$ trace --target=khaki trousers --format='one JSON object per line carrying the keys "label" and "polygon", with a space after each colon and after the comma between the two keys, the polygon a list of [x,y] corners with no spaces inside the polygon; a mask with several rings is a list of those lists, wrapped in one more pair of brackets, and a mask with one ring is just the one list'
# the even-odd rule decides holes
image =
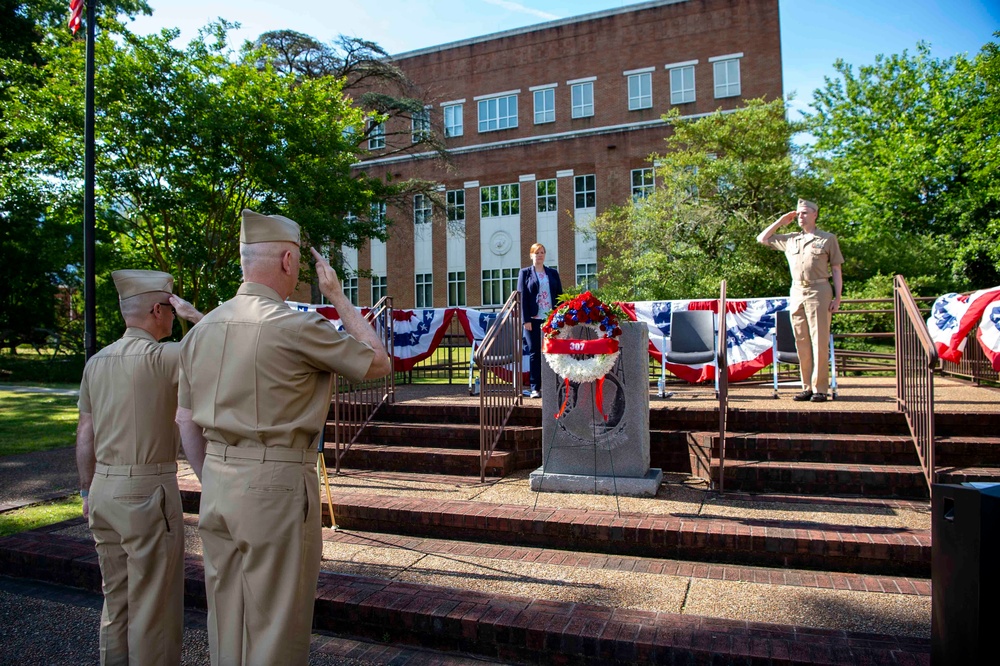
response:
{"label": "khaki trousers", "polygon": [[[99,464],[89,494],[89,523],[95,539],[103,583],[104,603],[100,627],[100,664],[105,665],[175,665],[180,663],[183,615],[184,534],[182,506],[177,484],[176,471],[138,476],[118,475],[130,466],[107,467]],[[134,468],[156,468],[152,464]]]}
{"label": "khaki trousers", "polygon": [[800,372],[803,389],[824,394],[828,393],[829,381],[829,338],[832,313],[828,310],[833,298],[831,283],[827,282],[812,282],[807,286],[793,284],[790,294],[790,318],[794,333],[796,348],[800,364]]}
{"label": "khaki trousers", "polygon": [[[222,446],[209,442],[203,473],[199,527],[204,549],[210,655],[213,666],[247,665],[256,666],[307,664],[317,583],[322,549],[319,492],[314,453],[310,462],[263,461],[217,455]],[[239,453],[245,456],[246,447],[239,447]]]}

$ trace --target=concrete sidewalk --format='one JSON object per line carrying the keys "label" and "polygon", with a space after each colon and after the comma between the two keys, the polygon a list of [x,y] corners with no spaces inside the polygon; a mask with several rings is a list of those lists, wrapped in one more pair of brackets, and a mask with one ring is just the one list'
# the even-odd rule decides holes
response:
{"label": "concrete sidewalk", "polygon": [[[0,576],[0,666],[34,664],[53,666],[99,663],[98,634],[103,600],[100,594],[78,589]],[[473,666],[486,663],[497,663],[479,657],[469,658],[432,651],[345,638],[334,634],[316,633],[312,639],[309,662],[313,666]],[[183,643],[181,662],[183,666],[201,666],[210,664],[206,626],[206,615],[203,611],[187,608],[185,612]]]}
{"label": "concrete sidewalk", "polygon": [[0,457],[0,513],[49,500],[56,499],[78,492],[79,488],[79,477],[77,471],[74,446],[62,448]]}

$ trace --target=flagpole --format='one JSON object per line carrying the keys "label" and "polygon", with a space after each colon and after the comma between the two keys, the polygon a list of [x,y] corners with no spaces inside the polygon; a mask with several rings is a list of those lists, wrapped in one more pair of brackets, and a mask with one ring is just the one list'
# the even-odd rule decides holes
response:
{"label": "flagpole", "polygon": [[86,4],[86,76],[85,101],[85,169],[84,234],[84,270],[85,320],[84,343],[86,359],[89,360],[97,351],[96,324],[95,237],[95,107],[94,100],[96,13],[97,0],[88,0]]}

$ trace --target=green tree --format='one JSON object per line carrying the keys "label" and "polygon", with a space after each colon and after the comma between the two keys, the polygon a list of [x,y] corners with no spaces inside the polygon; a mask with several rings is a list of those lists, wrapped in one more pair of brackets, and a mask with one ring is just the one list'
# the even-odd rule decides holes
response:
{"label": "green tree", "polygon": [[[366,210],[372,201],[386,200],[396,185],[350,173],[357,159],[353,134],[363,131],[364,115],[342,93],[343,82],[330,77],[304,79],[258,64],[263,54],[249,45],[235,54],[225,44],[230,25],[223,22],[208,27],[184,49],[173,46],[177,30],[141,38],[110,22],[97,46],[98,227],[106,262],[100,265],[99,283],[106,284],[109,271],[122,266],[156,268],[174,273],[179,292],[205,310],[233,294],[240,279],[238,256],[239,211],[245,207],[288,215],[301,223],[307,240],[316,245],[355,243],[372,236],[385,237],[384,225],[376,220],[344,218],[348,210]],[[46,43],[44,85],[18,87],[8,108],[15,134],[8,143],[18,163],[36,177],[79,185],[82,172],[82,46],[74,44]]]}
{"label": "green tree", "polygon": [[682,121],[676,109],[664,117],[672,123],[672,133],[665,139],[666,151],[650,158],[655,167],[656,187],[651,195],[604,213],[593,223],[599,246],[606,255],[601,273],[603,294],[608,298],[630,300],[718,297],[720,280],[727,279],[729,294],[735,298],[771,295],[787,292],[787,270],[783,256],[756,243],[756,235],[778,215],[793,208],[796,195],[812,196],[820,187],[807,172],[797,167],[798,152],[791,139],[802,126],[787,120],[784,101],[750,100],[744,108],[733,112],[717,112],[702,118]]}
{"label": "green tree", "polygon": [[[35,338],[40,329],[64,329],[72,324],[55,305],[56,292],[60,287],[73,288],[77,281],[72,265],[80,260],[79,210],[73,217],[75,192],[60,182],[42,178],[21,159],[24,151],[42,149],[42,143],[30,144],[21,132],[26,108],[8,112],[17,100],[48,85],[50,73],[46,69],[53,42],[67,47],[74,40],[67,26],[69,4],[63,0],[0,0],[0,339],[13,350],[18,343]],[[151,11],[143,0],[112,0],[100,3],[101,14],[110,17],[123,13],[130,16]]]}
{"label": "green tree", "polygon": [[998,253],[997,138],[997,47],[990,43],[974,61],[962,55],[942,60],[931,57],[928,45],[920,43],[915,54],[877,56],[874,64],[856,69],[840,60],[834,65],[839,77],[827,80],[823,89],[814,92],[813,110],[806,120],[816,140],[815,152],[824,158],[823,171],[835,195],[825,218],[846,237],[845,254],[853,258],[844,269],[846,280],[865,280],[879,273],[902,273],[929,292],[990,286],[1000,283],[1000,257]]}

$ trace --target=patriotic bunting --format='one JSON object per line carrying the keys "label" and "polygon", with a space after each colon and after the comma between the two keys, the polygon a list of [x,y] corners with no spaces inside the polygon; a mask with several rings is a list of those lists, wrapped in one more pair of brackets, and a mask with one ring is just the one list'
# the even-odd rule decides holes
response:
{"label": "patriotic bunting", "polygon": [[995,305],[1000,299],[1000,286],[989,289],[977,291],[970,295],[946,294],[936,299],[932,307],[931,315],[927,320],[927,327],[940,359],[956,363],[960,362],[964,352],[968,334],[978,325],[977,337],[986,354],[991,360],[994,369],[1000,370],[1000,344],[997,339],[997,309]]}
{"label": "patriotic bunting", "polygon": [[[776,323],[776,312],[787,308],[787,298],[763,298],[727,301],[726,326],[728,376],[732,382],[747,378],[772,362],[772,338]],[[677,300],[673,301],[649,301],[620,304],[633,320],[645,323],[649,330],[649,353],[654,359],[662,361],[663,355],[670,350],[670,315],[672,311],[705,310],[718,311],[718,300]],[[692,383],[714,379],[714,368],[708,364],[681,365],[667,362],[666,369],[678,377]]]}
{"label": "patriotic bunting", "polygon": [[[431,356],[440,344],[453,316],[457,316],[469,342],[482,341],[496,314],[470,308],[441,308],[443,309],[394,310],[394,367],[396,371],[409,371],[419,362]],[[727,301],[726,326],[728,373],[732,381],[748,378],[771,363],[771,338],[776,324],[775,313],[788,307],[784,297]],[[619,302],[631,319],[645,323],[650,331],[649,354],[659,361],[664,352],[669,351],[670,311],[703,309],[717,311],[718,301],[714,300]],[[685,381],[698,382],[714,379],[714,369],[708,364],[683,365],[668,363],[667,370]],[[314,311],[329,319],[340,331],[344,328],[335,307],[327,305],[317,305],[289,302],[289,306],[304,311]],[[528,372],[528,359],[526,353],[521,364],[524,377]],[[364,315],[368,309],[358,309]],[[508,374],[500,371],[501,376]]]}
{"label": "patriotic bunting", "polygon": [[[491,326],[498,313],[493,312],[485,312],[470,308],[454,308],[456,314],[469,342],[477,344],[483,340],[490,325]],[[529,359],[526,351],[522,356],[522,365],[523,381],[527,383],[529,376]],[[510,371],[499,370],[495,374],[504,381],[510,381]]]}
{"label": "patriotic bunting", "polygon": [[[941,359],[957,363],[961,360],[969,333],[977,327],[976,337],[995,370],[1000,371],[1000,286],[963,296],[953,293],[938,297],[926,324]],[[787,298],[760,298],[727,301],[726,324],[728,375],[733,382],[748,378],[772,362],[772,339],[776,324],[776,313],[787,308]],[[395,310],[395,370],[404,372],[431,355],[440,344],[453,315],[457,316],[469,342],[482,340],[497,314],[469,308]],[[646,324],[649,332],[649,354],[660,361],[670,348],[670,312],[686,310],[710,310],[717,313],[718,300],[618,302],[632,320]],[[667,371],[688,382],[700,382],[714,379],[714,368],[707,364],[682,365],[667,363]],[[343,326],[335,307],[289,302],[289,306],[304,311],[317,311],[341,331]],[[528,359],[525,353],[522,368],[526,379],[528,371]]]}

